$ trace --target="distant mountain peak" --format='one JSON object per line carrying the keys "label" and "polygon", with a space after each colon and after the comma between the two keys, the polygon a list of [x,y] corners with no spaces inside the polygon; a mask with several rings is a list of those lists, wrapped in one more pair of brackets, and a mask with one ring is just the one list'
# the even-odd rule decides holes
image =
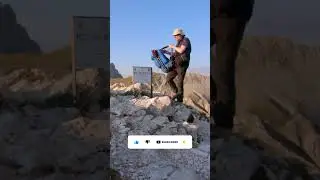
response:
{"label": "distant mountain peak", "polygon": [[114,63],[110,63],[110,78],[123,78],[123,77],[116,68]]}
{"label": "distant mountain peak", "polygon": [[27,32],[25,28],[17,22],[16,14],[12,8],[9,4],[6,4],[0,3],[0,20],[1,18],[0,25],[0,53],[30,53],[28,52],[35,53],[40,53],[42,52],[40,47],[36,42],[31,39]]}

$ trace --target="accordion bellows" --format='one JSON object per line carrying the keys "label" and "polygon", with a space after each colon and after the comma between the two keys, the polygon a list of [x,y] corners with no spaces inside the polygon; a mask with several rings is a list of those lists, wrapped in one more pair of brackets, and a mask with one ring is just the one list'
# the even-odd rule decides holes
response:
{"label": "accordion bellows", "polygon": [[161,50],[161,49],[159,50],[152,50],[152,54],[151,58],[153,62],[154,60],[155,65],[159,68],[165,73],[168,73],[173,67],[173,61],[167,57],[165,55]]}

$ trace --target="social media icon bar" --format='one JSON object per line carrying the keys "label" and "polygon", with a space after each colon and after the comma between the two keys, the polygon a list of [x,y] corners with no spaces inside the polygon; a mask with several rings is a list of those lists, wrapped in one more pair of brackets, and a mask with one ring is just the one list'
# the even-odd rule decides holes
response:
{"label": "social media icon bar", "polygon": [[192,136],[190,135],[129,135],[128,138],[128,148],[131,149],[191,149],[192,147]]}

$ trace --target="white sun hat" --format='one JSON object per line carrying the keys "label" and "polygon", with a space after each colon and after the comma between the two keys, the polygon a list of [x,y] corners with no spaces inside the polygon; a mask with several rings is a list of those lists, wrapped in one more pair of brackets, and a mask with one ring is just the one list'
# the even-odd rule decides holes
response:
{"label": "white sun hat", "polygon": [[175,36],[180,34],[181,35],[185,35],[183,30],[181,28],[177,28],[173,31],[172,35]]}

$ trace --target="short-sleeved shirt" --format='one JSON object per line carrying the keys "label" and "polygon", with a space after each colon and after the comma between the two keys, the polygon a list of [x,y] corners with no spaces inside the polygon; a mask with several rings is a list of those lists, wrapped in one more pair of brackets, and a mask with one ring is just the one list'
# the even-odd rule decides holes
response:
{"label": "short-sleeved shirt", "polygon": [[[176,45],[176,47],[179,47],[183,45],[186,47],[185,51],[181,54],[186,55],[186,57],[190,58],[191,50],[192,50],[191,45],[189,38],[185,37],[183,37],[183,39],[179,41]],[[177,52],[174,53],[177,55],[179,55],[179,53]]]}

